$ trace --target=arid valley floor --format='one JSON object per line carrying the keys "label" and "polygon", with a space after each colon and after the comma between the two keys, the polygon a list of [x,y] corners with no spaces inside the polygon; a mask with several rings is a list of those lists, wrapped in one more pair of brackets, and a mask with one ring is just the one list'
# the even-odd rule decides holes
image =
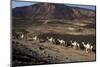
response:
{"label": "arid valley floor", "polygon": [[[93,46],[96,47],[95,44],[95,28],[89,27],[83,27],[85,26],[90,24],[91,25],[93,24],[93,22],[89,23],[88,22],[84,22],[80,24],[77,25],[71,23],[57,24],[59,23],[52,24],[46,23],[48,24],[32,24],[28,25],[23,23],[22,26],[20,22],[20,26],[16,27],[18,26],[13,27],[13,30],[16,32],[23,32],[27,31],[27,38],[21,39],[16,39],[18,38],[12,39],[12,47],[13,49],[12,48],[13,55],[12,53],[13,64],[14,66],[19,65],[17,66],[22,65],[36,65],[40,64],[63,63],[71,62],[88,61],[95,61],[96,56],[95,54],[95,50],[89,53],[86,53],[86,52],[81,43],[82,41],[87,43],[88,42],[92,43]],[[59,44],[53,44],[47,41],[46,37],[52,37],[56,39],[58,38],[60,39],[64,39],[66,41],[68,45],[63,45],[63,46]],[[76,41],[75,40],[79,42],[81,46],[80,45],[80,49],[74,49],[74,48],[69,45],[71,45],[70,40]],[[35,36],[35,35],[39,37],[40,39],[41,40],[33,41],[35,40],[30,40],[31,38]],[[68,21],[71,22],[76,22],[74,21]],[[90,22],[89,19],[88,21]],[[83,26],[82,25],[83,23]]]}

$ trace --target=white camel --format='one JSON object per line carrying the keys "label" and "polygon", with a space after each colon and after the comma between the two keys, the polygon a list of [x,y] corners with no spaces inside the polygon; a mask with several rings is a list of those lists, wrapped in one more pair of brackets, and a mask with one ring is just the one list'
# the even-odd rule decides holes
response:
{"label": "white camel", "polygon": [[24,34],[22,33],[20,37],[22,39],[24,39]]}
{"label": "white camel", "polygon": [[87,53],[89,53],[89,51],[92,51],[93,47],[93,46],[89,44],[91,43],[84,44],[86,43],[82,42],[83,46],[84,46]]}
{"label": "white camel", "polygon": [[73,43],[72,40],[70,41],[72,46],[74,47],[72,48],[77,48],[78,47],[79,49],[80,45],[80,44],[75,41]]}
{"label": "white camel", "polygon": [[31,38],[35,41],[39,39],[37,38],[39,37],[35,36]]}
{"label": "white camel", "polygon": [[56,39],[58,40],[60,44],[65,45],[65,41],[62,39]]}
{"label": "white camel", "polygon": [[77,48],[80,49],[80,45],[77,41]]}
{"label": "white camel", "polygon": [[48,38],[47,36],[47,40],[51,43],[54,43],[55,41],[56,40],[52,37]]}

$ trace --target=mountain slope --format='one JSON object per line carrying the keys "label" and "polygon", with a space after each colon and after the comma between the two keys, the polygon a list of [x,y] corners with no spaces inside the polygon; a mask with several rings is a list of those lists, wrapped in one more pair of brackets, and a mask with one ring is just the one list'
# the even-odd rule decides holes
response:
{"label": "mountain slope", "polygon": [[90,10],[86,9],[84,9],[77,7],[71,7],[63,4],[59,4],[47,3],[38,3],[30,6],[18,7],[12,9],[12,15],[16,17],[20,17],[34,19],[42,20],[53,19],[62,19],[66,20],[69,19],[67,20],[71,19],[84,18],[94,18],[95,16],[95,11]]}

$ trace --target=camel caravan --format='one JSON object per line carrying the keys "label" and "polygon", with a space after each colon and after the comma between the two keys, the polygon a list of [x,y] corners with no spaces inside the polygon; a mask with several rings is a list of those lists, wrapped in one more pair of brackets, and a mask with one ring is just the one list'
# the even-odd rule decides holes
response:
{"label": "camel caravan", "polygon": [[[31,36],[29,36],[27,31],[22,31],[24,32],[16,32],[18,33],[14,32],[13,31],[12,38],[15,39],[24,40],[37,42],[41,43],[45,43],[46,41],[48,44],[55,45],[59,45],[67,47],[69,47],[69,46],[73,48],[74,49],[79,49],[80,50],[84,48],[85,52],[88,53],[92,52],[94,50],[95,52],[95,46],[94,48],[93,44],[91,44],[88,42],[89,43],[85,42],[79,42],[75,40],[66,41],[63,39],[59,38],[55,38],[51,36],[51,37],[48,36],[43,39],[44,38],[40,38],[37,34],[35,34]],[[31,34],[30,33],[30,35],[31,35]],[[82,47],[82,48],[81,49],[81,47]]]}

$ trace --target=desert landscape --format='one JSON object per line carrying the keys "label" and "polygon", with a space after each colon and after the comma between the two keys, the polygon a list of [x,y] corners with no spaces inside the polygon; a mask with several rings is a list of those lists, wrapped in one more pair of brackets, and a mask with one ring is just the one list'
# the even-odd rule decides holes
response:
{"label": "desert landscape", "polygon": [[67,63],[78,62],[82,62],[95,61],[96,59],[96,14],[95,10],[92,10],[78,7],[74,7],[63,4],[47,3],[35,3],[37,4],[32,4],[34,5],[20,7],[12,8],[12,66],[17,66],[34,65],[53,64]]}

